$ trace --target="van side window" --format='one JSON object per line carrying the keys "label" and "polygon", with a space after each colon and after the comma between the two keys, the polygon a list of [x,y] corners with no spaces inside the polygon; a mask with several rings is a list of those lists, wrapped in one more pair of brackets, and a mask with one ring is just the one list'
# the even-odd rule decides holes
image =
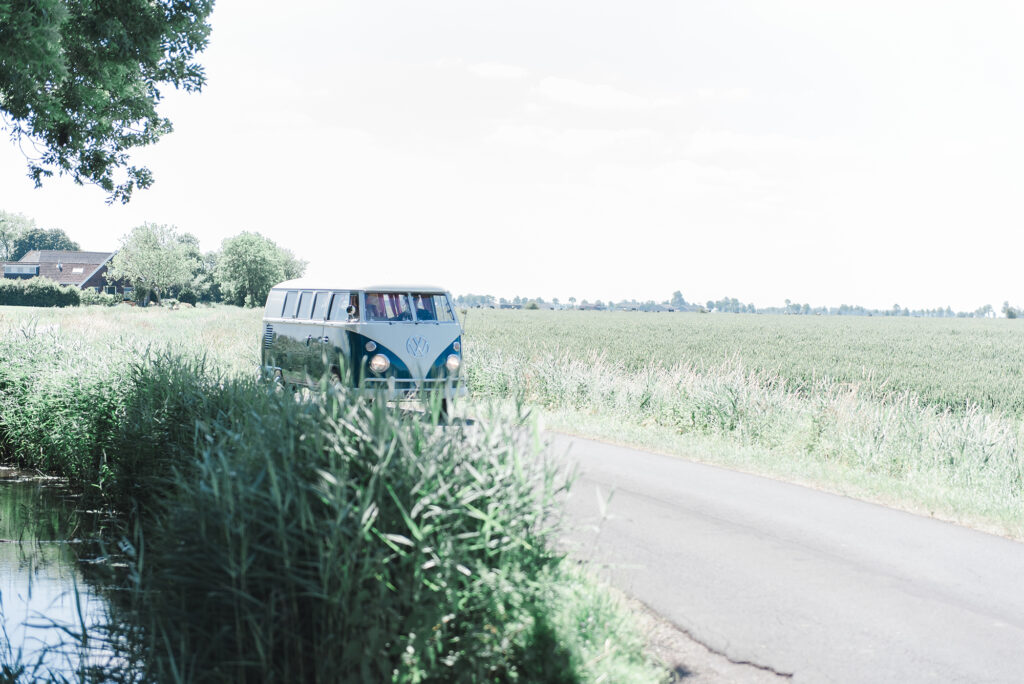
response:
{"label": "van side window", "polygon": [[[334,321],[346,321],[350,320],[349,316],[347,312],[347,306],[352,305],[358,307],[358,299],[356,295],[345,292],[335,292],[330,311],[329,320]],[[355,317],[358,318],[358,312]]]}
{"label": "van side window", "polygon": [[266,305],[265,313],[265,317],[272,318],[276,318],[281,317],[286,294],[284,291],[276,290],[269,293]]}
{"label": "van side window", "polygon": [[300,294],[298,312],[295,318],[304,319],[309,319],[311,315],[313,303],[313,293],[311,292],[305,291]]}
{"label": "van side window", "polygon": [[284,308],[282,316],[286,318],[294,318],[296,313],[296,306],[298,298],[298,293],[295,291],[288,291],[285,298],[284,304]]}
{"label": "van side window", "polygon": [[315,320],[323,320],[327,317],[328,307],[331,296],[331,292],[317,292],[314,301],[312,317]]}

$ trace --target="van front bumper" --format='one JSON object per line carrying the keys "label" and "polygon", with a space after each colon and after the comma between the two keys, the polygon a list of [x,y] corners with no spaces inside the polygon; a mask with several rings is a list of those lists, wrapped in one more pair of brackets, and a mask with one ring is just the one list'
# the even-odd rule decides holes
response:
{"label": "van front bumper", "polygon": [[445,398],[465,397],[468,393],[465,382],[451,379],[429,379],[419,380],[388,378],[365,378],[359,391],[362,395],[375,397],[382,396],[389,400],[402,400],[425,399],[436,393]]}

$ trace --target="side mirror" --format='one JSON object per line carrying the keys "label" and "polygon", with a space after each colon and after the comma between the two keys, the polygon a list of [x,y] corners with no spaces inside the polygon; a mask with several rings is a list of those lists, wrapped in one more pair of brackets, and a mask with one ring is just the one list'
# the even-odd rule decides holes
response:
{"label": "side mirror", "polygon": [[346,312],[350,319],[356,317],[357,309],[354,305],[350,305],[346,308]]}

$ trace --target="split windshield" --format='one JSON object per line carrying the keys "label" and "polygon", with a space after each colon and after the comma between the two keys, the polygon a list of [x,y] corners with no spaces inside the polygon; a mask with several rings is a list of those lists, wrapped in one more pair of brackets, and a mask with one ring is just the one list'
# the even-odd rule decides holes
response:
{"label": "split windshield", "polygon": [[411,293],[411,297],[404,293],[381,293],[367,292],[365,296],[366,310],[366,321],[377,321],[402,322],[408,321],[429,322],[453,322],[454,318],[445,294]]}
{"label": "split windshield", "polygon": [[413,306],[418,321],[453,322],[454,318],[445,295],[433,294],[424,294],[412,293]]}

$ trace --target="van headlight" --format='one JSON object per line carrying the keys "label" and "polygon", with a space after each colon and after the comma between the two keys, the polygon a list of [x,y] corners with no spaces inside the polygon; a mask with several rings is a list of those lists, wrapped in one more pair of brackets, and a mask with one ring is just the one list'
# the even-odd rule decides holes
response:
{"label": "van headlight", "polygon": [[459,369],[461,362],[459,356],[455,354],[450,354],[447,358],[445,364],[447,370],[451,373],[455,373]]}
{"label": "van headlight", "polygon": [[374,373],[381,374],[387,371],[391,365],[388,357],[382,354],[376,354],[369,360],[369,367]]}

